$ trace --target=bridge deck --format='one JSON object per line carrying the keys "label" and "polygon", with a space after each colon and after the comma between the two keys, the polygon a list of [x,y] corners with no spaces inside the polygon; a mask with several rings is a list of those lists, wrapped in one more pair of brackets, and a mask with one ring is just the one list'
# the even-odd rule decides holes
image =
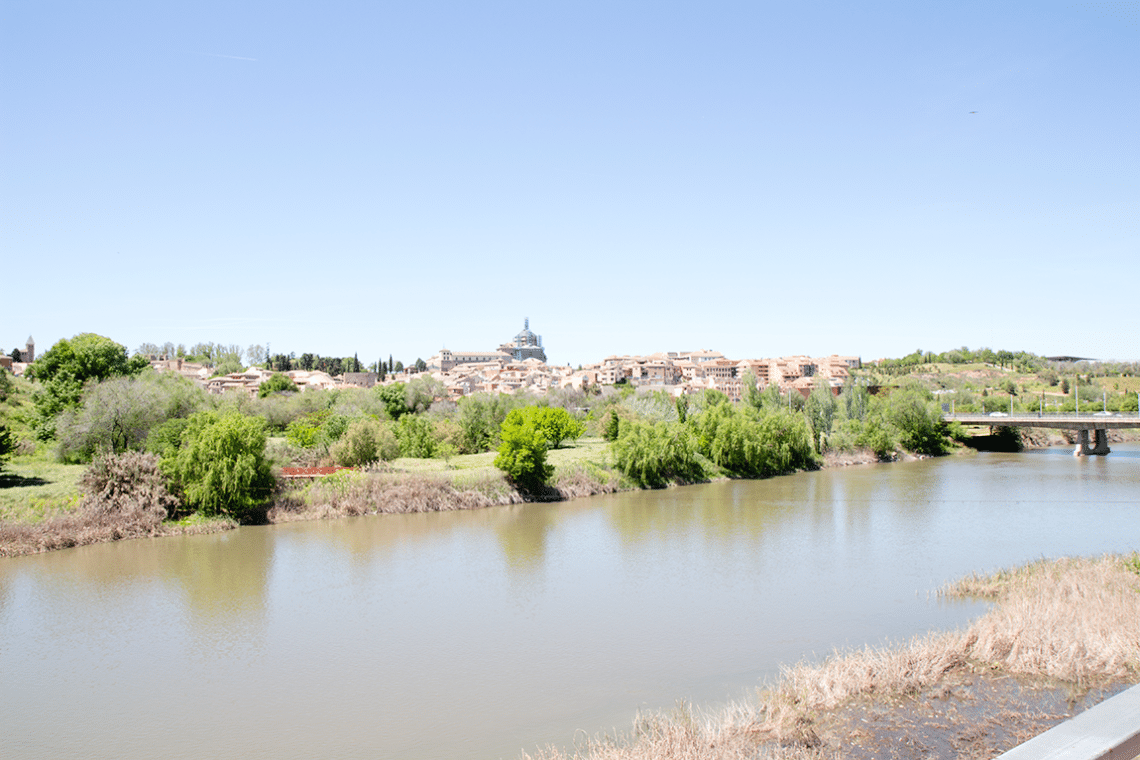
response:
{"label": "bridge deck", "polygon": [[965,425],[981,425],[993,427],[1034,427],[1077,430],[1140,428],[1140,413],[1111,413],[1107,415],[1091,413],[1058,413],[1054,414],[1018,413],[1011,415],[1001,412],[988,414],[943,414],[943,421],[957,421]]}

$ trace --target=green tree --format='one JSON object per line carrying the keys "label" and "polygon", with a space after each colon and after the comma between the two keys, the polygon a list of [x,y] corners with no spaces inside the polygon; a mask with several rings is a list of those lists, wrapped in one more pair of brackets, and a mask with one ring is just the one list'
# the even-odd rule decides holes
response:
{"label": "green tree", "polygon": [[745,371],[742,377],[742,402],[746,405],[760,411],[764,404],[762,394],[758,386],[758,382],[754,373],[750,369]]}
{"label": "green tree", "polygon": [[615,409],[611,409],[608,416],[603,432],[603,437],[606,441],[611,442],[617,440],[620,434],[620,422],[619,417]]}
{"label": "green tree", "polygon": [[267,501],[274,485],[270,463],[265,454],[267,438],[264,420],[231,412],[222,415],[206,410],[190,417],[178,449],[162,459],[161,468],[170,480],[174,492],[182,495],[182,500],[188,507],[210,515],[226,514],[239,519],[248,517],[253,509]]}
{"label": "green tree", "polygon": [[542,487],[553,473],[553,467],[547,464],[546,459],[548,444],[545,435],[538,429],[534,417],[528,414],[522,409],[514,409],[507,415],[502,424],[500,432],[500,444],[494,466],[503,471],[510,480],[524,490],[536,490]]}
{"label": "green tree", "polygon": [[136,375],[149,366],[145,357],[139,356],[129,358],[126,348],[106,337],[91,333],[81,333],[70,339],[61,339],[31,365],[25,374],[41,383],[41,387],[33,396],[36,412],[35,426],[38,437],[45,440],[54,436],[56,418],[63,410],[79,406],[86,383],[124,375]]}
{"label": "green tree", "polygon": [[612,446],[615,467],[641,487],[663,487],[672,482],[689,483],[703,479],[704,475],[693,439],[686,425],[681,423],[661,422],[650,424],[642,422],[628,422],[622,425],[621,435]]}
{"label": "green tree", "polygon": [[327,410],[310,414],[292,420],[286,427],[286,439],[291,445],[305,449],[314,448],[321,439],[322,423],[332,414]]}
{"label": "green tree", "polygon": [[844,410],[848,419],[861,421],[865,418],[870,405],[870,394],[866,385],[855,384],[849,376],[845,382],[842,397],[844,404]]}
{"label": "green tree", "polygon": [[429,376],[413,378],[407,384],[403,386],[405,395],[404,402],[407,410],[416,413],[426,412],[436,398],[447,398],[446,386],[439,380]]}
{"label": "green tree", "polygon": [[298,388],[289,376],[281,372],[276,372],[260,384],[258,388],[258,398],[264,398],[273,393],[284,392],[295,392],[299,390]]}
{"label": "green tree", "polygon": [[838,405],[829,385],[824,382],[815,387],[807,400],[805,411],[812,434],[812,443],[817,453],[822,453],[824,440],[831,432]]}
{"label": "green tree", "polygon": [[189,381],[175,374],[150,372],[134,377],[112,377],[90,387],[79,409],[67,409],[58,416],[56,428],[60,457],[66,460],[89,460],[97,453],[121,453],[144,448],[151,429],[171,418],[187,417],[207,404],[204,392]]}
{"label": "green tree", "polygon": [[426,459],[434,457],[438,442],[433,425],[426,417],[420,415],[406,414],[400,418],[396,425],[395,432],[396,438],[399,442],[401,456]]}
{"label": "green tree", "polygon": [[946,453],[946,440],[943,431],[941,412],[928,390],[915,386],[898,389],[887,398],[885,412],[887,420],[899,431],[899,442],[907,450],[922,454],[935,455]]}
{"label": "green tree", "polygon": [[527,412],[532,418],[536,427],[545,437],[550,448],[559,448],[564,440],[578,438],[585,433],[585,425],[571,416],[567,410],[561,407],[528,407]]}
{"label": "green tree", "polygon": [[339,465],[352,467],[366,465],[379,460],[389,461],[400,454],[400,445],[388,426],[374,419],[361,418],[352,422],[343,435],[330,450],[330,455]]}
{"label": "green tree", "polygon": [[375,391],[383,403],[388,416],[393,420],[397,420],[409,411],[406,402],[406,396],[405,383],[393,383],[389,385],[377,386]]}
{"label": "green tree", "polygon": [[2,469],[4,463],[10,458],[16,447],[16,442],[6,424],[0,423],[0,469]]}

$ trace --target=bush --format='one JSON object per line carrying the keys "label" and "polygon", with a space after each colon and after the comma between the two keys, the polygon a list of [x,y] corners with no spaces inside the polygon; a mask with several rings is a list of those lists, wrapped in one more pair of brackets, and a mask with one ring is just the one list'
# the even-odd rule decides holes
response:
{"label": "bush", "polygon": [[662,487],[672,482],[693,482],[704,478],[704,472],[697,455],[697,448],[687,428],[679,423],[660,422],[652,424],[641,422],[627,422],[622,424],[620,438],[611,446],[616,468],[641,487]]}
{"label": "bush", "polygon": [[607,418],[603,431],[603,439],[610,442],[616,441],[619,437],[620,433],[620,422],[619,417],[615,409],[611,409]]}
{"label": "bush", "polygon": [[0,468],[2,468],[4,462],[8,460],[16,448],[16,442],[5,424],[0,423]]}
{"label": "bush", "polygon": [[[315,447],[321,438],[321,426],[323,419],[318,415],[308,415],[302,418],[295,419],[286,426],[286,439],[293,446],[306,449]],[[323,417],[328,417],[327,412]]]}
{"label": "bush", "polygon": [[88,388],[81,408],[63,411],[56,423],[60,459],[88,461],[97,453],[121,453],[128,450],[146,449],[150,431],[169,419],[186,417],[206,403],[204,391],[178,375],[147,372],[138,377],[114,377]]}
{"label": "bush", "polygon": [[534,417],[527,414],[524,409],[515,409],[508,414],[502,424],[500,432],[501,443],[494,463],[495,467],[503,471],[510,480],[518,486],[527,490],[536,490],[542,487],[551,476],[554,468],[546,463],[546,457],[548,446],[547,438],[538,428]]}
{"label": "bush", "polygon": [[161,468],[187,506],[208,515],[228,515],[239,518],[247,517],[254,508],[267,500],[275,482],[265,452],[267,439],[264,420],[231,412],[221,415],[214,412],[202,412],[192,416],[182,436],[180,448],[162,460]]}
{"label": "bush", "polygon": [[166,488],[165,478],[159,468],[159,457],[153,454],[129,451],[121,454],[107,454],[96,458],[81,478],[79,486],[84,496],[82,508],[90,514],[124,519],[129,522],[144,524],[159,524],[177,511],[178,501]]}
{"label": "bush", "polygon": [[735,475],[745,477],[766,477],[816,466],[810,434],[804,415],[790,413],[782,408],[774,408],[765,412],[756,412],[753,407],[734,408],[728,403],[717,403],[696,417],[690,419],[690,425],[695,433],[697,449],[718,466]]}
{"label": "bush", "polygon": [[145,450],[163,457],[170,456],[182,445],[182,435],[189,423],[188,418],[174,418],[152,428],[147,438]]}
{"label": "bush", "polygon": [[388,416],[393,420],[397,420],[409,411],[407,405],[407,397],[404,383],[397,382],[390,385],[376,386],[375,393],[383,403]]}
{"label": "bush", "polygon": [[566,409],[559,407],[528,407],[525,412],[532,418],[537,429],[546,437],[548,444],[551,448],[559,448],[562,442],[567,439],[576,439],[585,433],[585,425],[573,418]]}
{"label": "bush", "polygon": [[395,429],[395,436],[399,443],[400,454],[405,457],[429,459],[434,457],[438,441],[433,427],[430,421],[423,416],[411,414],[406,414],[400,418]]}
{"label": "bush", "polygon": [[862,430],[857,440],[858,445],[871,451],[880,459],[887,459],[894,453],[898,445],[895,430],[881,414],[870,414],[863,423]]}
{"label": "bush", "polygon": [[264,398],[273,393],[286,392],[296,392],[299,390],[290,377],[284,373],[278,372],[273,374],[259,385],[258,390],[258,398]]}
{"label": "bush", "polygon": [[946,453],[946,444],[941,413],[929,391],[915,387],[896,390],[887,400],[886,416],[888,420],[899,432],[899,442],[907,450],[922,454],[935,455]]}
{"label": "bush", "polygon": [[458,423],[461,431],[460,442],[461,453],[479,453],[497,448],[502,424],[509,412],[513,409],[521,407],[524,402],[517,396],[500,394],[479,393],[461,398],[458,403]]}
{"label": "bush", "polygon": [[388,426],[376,420],[363,418],[351,423],[341,438],[330,448],[330,455],[337,464],[352,467],[365,465],[380,460],[388,461],[396,458],[400,452],[400,446],[395,436]]}

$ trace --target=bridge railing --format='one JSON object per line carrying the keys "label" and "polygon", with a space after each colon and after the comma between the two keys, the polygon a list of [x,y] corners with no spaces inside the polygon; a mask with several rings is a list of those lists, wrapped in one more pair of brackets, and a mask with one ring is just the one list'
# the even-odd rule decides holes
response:
{"label": "bridge railing", "polygon": [[1087,710],[1001,755],[997,760],[1118,760],[1127,760],[1140,756],[1140,686],[1134,686]]}
{"label": "bridge railing", "polygon": [[1092,421],[1100,419],[1140,419],[1140,412],[1110,412],[1106,414],[1102,412],[1062,412],[1058,413],[1025,411],[1012,413],[1004,412],[960,412],[943,414],[944,419],[951,420],[975,419],[996,420],[1003,418],[1021,418]]}

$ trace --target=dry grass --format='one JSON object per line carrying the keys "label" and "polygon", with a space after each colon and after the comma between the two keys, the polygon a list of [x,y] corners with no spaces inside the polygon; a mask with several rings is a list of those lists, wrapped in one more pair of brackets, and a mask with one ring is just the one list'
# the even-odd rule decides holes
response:
{"label": "dry grass", "polygon": [[49,518],[39,523],[0,523],[0,557],[6,557],[38,553],[124,539],[221,532],[238,527],[237,522],[227,518],[193,519],[177,522],[146,523],[115,515],[80,512]]}
{"label": "dry grass", "polygon": [[964,649],[970,657],[1015,673],[1031,674],[1080,683],[1105,677],[1124,678],[1140,672],[1140,578],[1137,554],[1127,557],[1104,557],[1097,559],[1068,559],[1038,562],[1017,570],[1000,572],[989,578],[970,577],[947,589],[946,593],[995,599],[998,605],[970,627]]}
{"label": "dry grass", "polygon": [[[218,531],[236,527],[235,521],[223,519],[206,520],[196,519],[173,523],[165,519],[177,506],[177,500],[166,490],[163,477],[158,469],[158,456],[129,451],[121,455],[98,458],[79,478],[78,491],[68,500],[75,505],[68,510],[40,516],[37,522],[21,521],[0,522],[0,557],[23,555],[123,539]],[[75,488],[74,481],[64,476],[69,488]]]}
{"label": "dry grass", "polygon": [[619,490],[619,476],[598,463],[599,446],[593,441],[581,446],[550,451],[550,460],[557,466],[551,485],[539,493],[522,494],[507,482],[501,472],[490,465],[495,456],[494,452],[453,458],[451,470],[440,460],[399,459],[391,463],[382,463],[363,471],[343,471],[282,492],[266,516],[271,523],[375,514],[461,510],[534,501],[560,501]]}
{"label": "dry grass", "polygon": [[[1016,743],[1066,717],[1063,710],[1037,708],[1046,697],[1025,701],[1025,684],[1037,687],[1047,682],[1054,698],[1058,682],[1080,690],[1140,678],[1140,555],[1046,561],[984,577],[973,576],[940,591],[943,595],[984,597],[996,601],[993,608],[963,631],[927,635],[898,646],[838,653],[820,663],[803,663],[784,669],[779,682],[759,692],[757,699],[714,715],[698,716],[687,709],[640,719],[631,735],[619,739],[601,738],[571,750],[546,749],[533,757],[548,760],[583,757],[592,760],[646,760],[650,758],[721,759],[752,757],[903,757],[919,754],[931,758],[930,747],[941,742],[952,756],[991,757],[1005,744]],[[865,716],[854,730],[851,715],[882,715],[890,711],[903,718],[881,724],[897,732],[876,742]],[[950,720],[929,705],[954,695],[950,711],[972,704],[970,720]],[[899,737],[929,735],[943,732],[922,747],[900,750]],[[987,738],[986,732],[1005,733],[997,743]]]}
{"label": "dry grass", "polygon": [[270,522],[282,522],[375,514],[462,510],[523,502],[523,497],[501,477],[479,475],[459,477],[374,471],[342,471],[297,489],[288,490],[281,494],[267,516]]}

